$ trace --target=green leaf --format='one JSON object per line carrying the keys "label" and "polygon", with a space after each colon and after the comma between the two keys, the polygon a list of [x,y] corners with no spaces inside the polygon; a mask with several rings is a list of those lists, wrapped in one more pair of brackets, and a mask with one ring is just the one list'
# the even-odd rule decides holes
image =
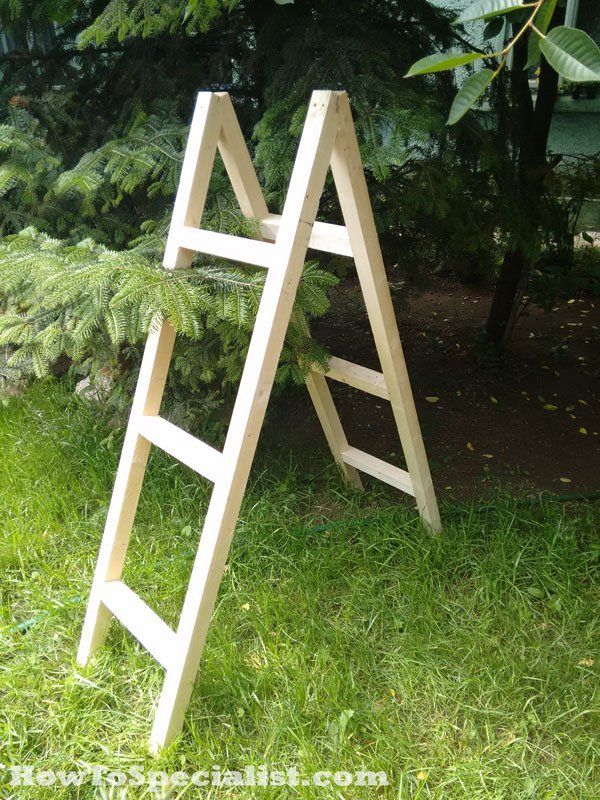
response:
{"label": "green leaf", "polygon": [[579,82],[600,81],[600,49],[588,34],[580,30],[564,26],[559,26],[551,30],[540,42],[540,48],[549,63],[560,75],[573,82]]}
{"label": "green leaf", "polygon": [[462,85],[455,98],[451,107],[447,123],[447,125],[452,125],[459,121],[475,104],[488,87],[495,76],[495,72],[490,69],[484,69],[469,76]]}
{"label": "green leaf", "polygon": [[545,0],[540,10],[536,15],[534,24],[536,28],[540,33],[545,34],[547,31],[557,5],[557,0]]}
{"label": "green leaf", "polygon": [[448,52],[446,53],[439,53],[420,59],[412,65],[404,77],[409,77],[422,74],[431,73],[453,69],[459,66],[484,58],[485,54],[475,53]]}
{"label": "green leaf", "polygon": [[505,22],[503,18],[499,17],[495,17],[485,24],[483,36],[486,40],[495,38],[500,35],[504,27]]}
{"label": "green leaf", "polygon": [[454,24],[458,24],[479,19],[486,19],[518,9],[522,6],[522,0],[478,0],[475,3],[462,12],[458,18],[454,20]]}
{"label": "green leaf", "polygon": [[557,5],[557,0],[546,0],[535,18],[535,28],[538,30],[531,30],[528,40],[528,56],[524,69],[529,69],[535,66],[539,61],[541,54],[541,50],[540,46],[541,36],[537,33],[545,34],[547,30]]}

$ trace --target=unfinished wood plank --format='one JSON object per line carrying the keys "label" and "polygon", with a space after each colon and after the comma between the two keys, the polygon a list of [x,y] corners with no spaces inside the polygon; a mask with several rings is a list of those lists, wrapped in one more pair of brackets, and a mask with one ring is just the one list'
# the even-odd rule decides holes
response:
{"label": "unfinished wood plank", "polygon": [[223,458],[222,453],[164,419],[159,416],[143,416],[138,419],[138,432],[145,439],[161,449],[204,477],[215,482],[223,471]]}
{"label": "unfinished wood plank", "polygon": [[206,637],[217,593],[243,497],[301,275],[313,220],[316,215],[337,127],[337,98],[333,92],[315,92],[312,97],[289,187],[276,247],[277,257],[273,267],[268,272],[223,452],[229,470],[215,486],[209,506],[178,629],[178,650],[173,664],[166,674],[151,736],[151,746],[156,750],[164,746],[180,731]]}
{"label": "unfinished wood plank", "polygon": [[249,239],[217,232],[184,226],[180,230],[176,238],[181,248],[244,263],[267,268],[273,263],[273,244],[253,239]]}
{"label": "unfinished wood plank", "polygon": [[222,125],[218,143],[218,147],[233,189],[243,214],[248,218],[260,219],[269,214],[259,182],[230,98],[227,93],[217,93],[220,102]]}
{"label": "unfinished wood plank", "polygon": [[407,465],[413,484],[418,510],[425,524],[434,531],[441,531],[441,523],[435,495],[399,334],[373,215],[347,94],[340,93],[340,125],[331,160],[332,171],[344,219],[349,235],[360,284],[388,391]]}
{"label": "unfinished wood plank", "polygon": [[349,446],[342,451],[342,457],[345,463],[350,465],[409,494],[414,496],[414,487],[409,472],[401,469],[383,460],[354,447]]}
{"label": "unfinished wood plank", "polygon": [[374,370],[356,364],[337,357],[330,357],[328,368],[324,372],[317,364],[314,369],[322,373],[327,377],[388,401],[389,395],[383,374]]}
{"label": "unfinished wood plank", "polygon": [[[315,221],[311,233],[309,241],[309,247],[316,250],[352,257],[352,252],[346,226]],[[260,227],[265,239],[275,241],[281,224],[281,216],[276,214],[270,214],[260,219]]]}
{"label": "unfinished wood plank", "polygon": [[347,482],[356,488],[361,489],[362,483],[356,469],[346,463],[342,454],[344,450],[348,448],[348,443],[327,383],[323,375],[313,371],[306,376],[305,382],[333,456]]}
{"label": "unfinished wood plank", "polygon": [[[81,664],[102,641],[114,613],[167,670],[152,730],[151,745],[155,751],[168,743],[181,728],[249,474],[290,318],[308,247],[354,255],[384,374],[338,359],[331,359],[327,376],[391,401],[409,468],[409,473],[348,445],[324,375],[313,371],[306,381],[334,457],[352,484],[360,486],[359,469],[415,496],[423,520],[435,529],[437,509],[397,331],[346,94],[326,91],[313,93],[282,216],[269,215],[229,97],[225,93],[199,95],[183,166],[164,262],[167,268],[190,266],[193,250],[266,267],[268,271],[234,409],[222,454],[158,416],[174,339],[172,328],[165,322],[148,337],[89,601],[78,654]],[[176,634],[120,580],[149,450],[152,443],[215,482]],[[217,143],[243,213],[260,221],[262,236],[275,242],[239,238],[198,229]],[[346,223],[345,227],[314,222],[330,158]]]}
{"label": "unfinished wood plank", "polygon": [[194,252],[182,250],[178,238],[179,231],[185,226],[194,228],[200,225],[213,166],[221,124],[220,98],[209,92],[202,92],[198,95],[185,153],[162,265],[167,269],[186,268],[190,266]]}
{"label": "unfinished wood plank", "polygon": [[176,641],[176,634],[145,602],[122,581],[116,580],[105,583],[101,595],[101,601],[149,652],[163,667],[168,668],[172,658]]}
{"label": "unfinished wood plank", "polygon": [[[143,415],[158,415],[176,335],[169,324],[163,321],[159,328],[150,333],[147,340],[106,522],[87,607],[77,657],[79,664],[85,664],[94,650],[104,642],[112,619],[111,611],[101,602],[101,593],[106,582],[120,579],[128,547],[151,444],[137,433],[137,418]],[[200,225],[221,125],[219,98],[210,93],[199,93],[197,100],[185,154],[163,261],[164,266],[169,269],[190,266],[192,254],[181,249],[176,239],[177,232],[184,225]]]}
{"label": "unfinished wood plank", "polygon": [[152,415],[158,414],[175,339],[175,332],[168,322],[163,322],[159,329],[150,333],[145,348],[130,416],[114,486],[89,598],[77,656],[78,663],[84,665],[92,654],[105,640],[113,616],[101,602],[101,596],[105,582],[120,579],[128,547],[150,448],[150,443],[138,435],[137,419],[144,414]]}

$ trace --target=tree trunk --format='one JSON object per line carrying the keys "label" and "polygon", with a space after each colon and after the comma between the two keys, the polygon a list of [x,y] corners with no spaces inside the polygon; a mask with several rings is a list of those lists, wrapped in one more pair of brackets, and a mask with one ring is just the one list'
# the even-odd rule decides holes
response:
{"label": "tree trunk", "polygon": [[509,251],[505,254],[494,293],[486,325],[486,335],[488,340],[495,345],[506,344],[508,336],[505,336],[512,317],[515,322],[517,316],[513,312],[516,306],[521,286],[521,279],[526,270],[528,260],[520,247],[518,247]]}
{"label": "tree trunk", "polygon": [[[538,228],[540,216],[540,206],[543,197],[549,132],[558,91],[558,76],[542,55],[540,69],[537,98],[533,108],[527,73],[524,69],[527,58],[527,37],[523,36],[513,49],[513,63],[511,71],[511,92],[516,113],[513,140],[519,153],[518,170],[519,194],[519,207],[527,212],[526,227],[533,233]],[[517,317],[518,307],[525,289],[532,264],[521,241],[517,240],[505,254],[496,286],[486,325],[486,334],[489,341],[498,347],[508,343]],[[561,22],[565,10],[560,10],[553,18],[552,27]]]}

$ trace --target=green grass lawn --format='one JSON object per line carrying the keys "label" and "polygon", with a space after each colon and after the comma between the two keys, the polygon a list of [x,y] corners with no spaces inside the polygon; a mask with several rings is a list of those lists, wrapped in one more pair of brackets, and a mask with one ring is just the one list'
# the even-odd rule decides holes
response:
{"label": "green grass lawn", "polygon": [[[598,555],[599,506],[530,499],[441,506],[445,532],[436,539],[424,533],[414,512],[387,493],[356,494],[345,489],[332,468],[311,477],[262,453],[246,498],[182,737],[156,760],[146,754],[154,704],[160,689],[163,670],[115,623],[107,644],[84,671],[73,660],[120,448],[120,438],[97,411],[59,386],[44,384],[0,408],[0,763],[66,771],[94,763],[125,770],[135,765],[168,772],[267,764],[275,769],[295,766],[305,775],[317,770],[386,771],[388,787],[318,787],[177,789],[171,797],[444,798],[598,798],[600,789],[594,775],[598,701],[598,588],[592,571]],[[170,624],[176,621],[196,547],[209,486],[165,456],[155,454],[146,481],[125,578]],[[39,787],[0,788],[2,798],[101,798],[100,791],[87,784],[79,788]],[[145,788],[130,788],[123,798],[150,797]]]}

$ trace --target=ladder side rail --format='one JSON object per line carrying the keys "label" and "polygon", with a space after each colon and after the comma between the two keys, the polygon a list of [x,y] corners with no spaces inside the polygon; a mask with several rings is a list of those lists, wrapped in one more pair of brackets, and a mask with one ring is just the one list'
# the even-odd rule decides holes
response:
{"label": "ladder side rail", "polygon": [[[223,127],[219,143],[219,149],[239,203],[246,216],[251,216],[260,220],[262,239],[267,238],[277,242],[284,215],[269,214],[248,150],[228,93],[223,95],[222,117]],[[326,383],[307,375],[307,385],[315,402],[315,407],[323,425],[327,425],[330,443],[336,443],[334,454],[342,472],[349,483],[357,488],[363,487],[357,470],[345,463],[341,456],[341,449],[348,444],[343,433],[338,415]],[[311,226],[308,245],[351,256],[350,242],[344,226],[315,222]],[[286,203],[284,214],[289,214],[289,218],[294,219],[290,205]]]}
{"label": "ladder side rail", "polygon": [[189,700],[246,485],[301,275],[312,224],[315,218],[337,128],[337,93],[313,92],[293,172],[277,241],[274,263],[268,272],[223,453],[230,470],[216,485],[208,509],[177,632],[179,651],[166,675],[151,736],[151,747],[156,750],[164,746],[181,730],[185,710]]}
{"label": "ladder side rail", "polygon": [[[219,95],[222,99],[222,128],[218,146],[240,207],[245,216],[260,220],[262,238],[277,241],[282,216],[269,213],[236,115],[229,95],[224,93]],[[357,470],[343,461],[341,451],[349,446],[325,379],[319,375],[309,374],[306,378],[306,384],[337,463],[348,483],[358,489],[362,489],[362,482]],[[309,241],[309,246],[347,255],[352,255],[346,229],[341,225],[314,222]]]}
{"label": "ladder side rail", "polygon": [[261,219],[269,214],[264,198],[253,164],[230,97],[228,93],[218,93],[221,107],[222,125],[218,146],[223,162],[242,212],[248,218]]}
{"label": "ladder side rail", "polygon": [[198,95],[186,147],[162,264],[168,269],[185,268],[190,266],[194,255],[193,251],[180,248],[179,243],[180,230],[184,227],[198,227],[202,218],[221,126],[221,113],[219,97],[209,92],[202,92]]}
{"label": "ladder side rail", "polygon": [[325,377],[317,371],[312,371],[306,376],[305,381],[308,391],[333,457],[347,483],[360,491],[363,487],[362,481],[356,468],[344,460],[343,453],[349,446],[345,433]]}
{"label": "ladder side rail", "polygon": [[419,512],[426,526],[435,531],[441,530],[441,522],[401,343],[370,201],[347,94],[342,92],[340,114],[340,127],[333,151],[331,165],[343,215],[350,239],[363,295],[406,460]]}
{"label": "ladder side rail", "polygon": [[[103,534],[78,649],[77,662],[84,665],[94,650],[101,646],[106,638],[113,615],[101,601],[104,584],[108,581],[120,580],[129,543],[151,445],[138,433],[137,422],[142,415],[158,415],[175,340],[175,333],[169,322],[163,321],[158,329],[150,332],[146,344]],[[167,268],[190,266],[192,254],[176,248],[177,230],[182,223],[199,223],[206,198],[221,120],[217,97],[209,93],[200,93],[197,100],[187,145],[163,262]]]}
{"label": "ladder side rail", "polygon": [[151,445],[138,434],[137,420],[145,414],[157,414],[159,409],[175,339],[175,332],[168,322],[163,322],[160,329],[150,333],[145,348],[129,420],[125,436],[91,588],[77,656],[78,663],[85,665],[93,651],[102,645],[106,637],[113,615],[101,600],[105,583],[121,578]]}

